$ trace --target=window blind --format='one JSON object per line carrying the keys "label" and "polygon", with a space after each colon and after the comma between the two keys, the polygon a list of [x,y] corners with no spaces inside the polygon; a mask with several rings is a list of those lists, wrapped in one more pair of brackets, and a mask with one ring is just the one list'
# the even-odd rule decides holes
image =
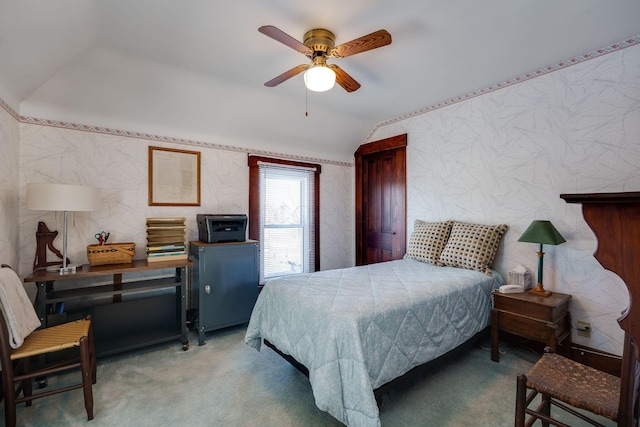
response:
{"label": "window blind", "polygon": [[315,211],[315,187],[316,171],[312,168],[258,162],[259,172],[260,249],[261,281],[274,277],[315,271]]}

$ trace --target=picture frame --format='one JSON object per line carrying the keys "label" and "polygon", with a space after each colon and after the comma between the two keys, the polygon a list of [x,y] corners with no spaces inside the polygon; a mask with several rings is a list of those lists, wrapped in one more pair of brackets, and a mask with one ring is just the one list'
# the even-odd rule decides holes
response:
{"label": "picture frame", "polygon": [[148,146],[149,173],[148,178],[148,206],[201,206],[200,196],[201,190],[201,171],[200,152],[153,146]]}

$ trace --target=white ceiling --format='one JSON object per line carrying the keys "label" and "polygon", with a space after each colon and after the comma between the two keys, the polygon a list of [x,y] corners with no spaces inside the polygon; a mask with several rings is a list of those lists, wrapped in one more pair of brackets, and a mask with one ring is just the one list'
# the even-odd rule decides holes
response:
{"label": "white ceiling", "polygon": [[[293,0],[173,0],[0,0],[0,97],[21,115],[195,140],[349,162],[357,146],[365,140],[376,124],[577,56],[640,34],[640,0],[394,0],[327,0],[316,2]],[[394,38],[391,45],[335,61],[363,86],[350,94],[338,86],[326,93],[305,92],[301,74],[272,89],[262,84],[296,65],[308,62],[303,55],[256,31],[261,25],[274,25],[300,41],[307,30],[320,27],[335,32],[337,45],[383,28]]]}

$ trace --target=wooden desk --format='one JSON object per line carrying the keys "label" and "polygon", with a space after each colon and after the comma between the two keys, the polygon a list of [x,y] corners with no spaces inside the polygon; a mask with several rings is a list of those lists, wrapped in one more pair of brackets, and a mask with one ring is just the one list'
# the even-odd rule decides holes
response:
{"label": "wooden desk", "polygon": [[564,354],[568,356],[570,339],[570,315],[567,307],[572,296],[554,292],[551,296],[547,297],[532,295],[527,292],[505,294],[497,291],[493,293],[494,305],[491,315],[491,359],[499,363],[499,352],[498,347],[500,330],[543,343],[550,347],[556,352],[561,344],[565,343],[562,348]]}
{"label": "wooden desk", "polygon": [[[180,338],[184,350],[188,349],[186,322],[186,291],[188,268],[194,264],[190,260],[180,260],[148,263],[144,260],[135,260],[129,264],[94,266],[84,265],[74,273],[64,274],[39,270],[24,279],[25,282],[33,282],[37,285],[36,310],[43,327],[68,320],[74,320],[88,314],[92,315],[97,356],[104,356]],[[123,276],[135,273],[152,272],[164,277],[156,278],[139,278],[131,281],[123,281]],[[56,290],[55,285],[72,280],[82,282],[81,286],[68,287]],[[175,274],[168,276],[159,270],[174,269]]]}

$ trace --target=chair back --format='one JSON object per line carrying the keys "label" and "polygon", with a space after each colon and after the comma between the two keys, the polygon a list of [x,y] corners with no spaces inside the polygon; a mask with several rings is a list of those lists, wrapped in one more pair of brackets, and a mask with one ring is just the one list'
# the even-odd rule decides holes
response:
{"label": "chair back", "polygon": [[[640,397],[640,362],[638,362],[638,347],[629,333],[625,333],[625,339],[621,375],[621,386],[619,410],[619,425],[637,425],[637,420],[640,415],[639,401]],[[632,424],[635,420],[636,424]]]}

